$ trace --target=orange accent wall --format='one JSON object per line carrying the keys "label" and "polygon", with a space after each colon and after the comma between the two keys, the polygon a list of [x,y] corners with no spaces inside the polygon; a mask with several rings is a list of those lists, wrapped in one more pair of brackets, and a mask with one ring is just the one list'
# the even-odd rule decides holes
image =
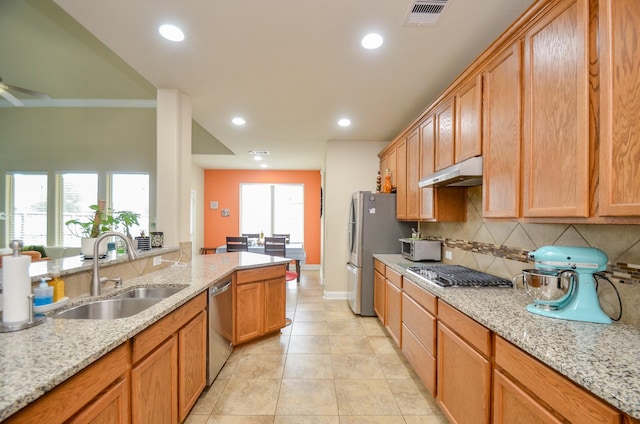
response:
{"label": "orange accent wall", "polygon": [[[240,194],[239,187],[240,183],[289,183],[304,184],[305,205],[304,230],[304,243],[307,257],[306,264],[320,264],[320,248],[321,222],[320,211],[321,175],[319,170],[313,171],[263,171],[241,170],[204,170],[204,241],[205,247],[217,247],[225,244],[227,235],[239,235],[239,200]],[[218,201],[218,209],[213,210],[209,208],[210,201]],[[228,208],[231,216],[223,217],[221,213],[222,208]]]}

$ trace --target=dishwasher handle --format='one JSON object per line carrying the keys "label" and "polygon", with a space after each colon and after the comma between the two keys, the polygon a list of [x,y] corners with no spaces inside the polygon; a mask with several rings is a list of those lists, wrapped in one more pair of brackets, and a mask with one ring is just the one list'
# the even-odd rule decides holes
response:
{"label": "dishwasher handle", "polygon": [[209,294],[212,298],[213,297],[217,296],[225,292],[230,289],[231,285],[231,281],[228,281],[227,283],[221,286],[214,286],[209,289]]}

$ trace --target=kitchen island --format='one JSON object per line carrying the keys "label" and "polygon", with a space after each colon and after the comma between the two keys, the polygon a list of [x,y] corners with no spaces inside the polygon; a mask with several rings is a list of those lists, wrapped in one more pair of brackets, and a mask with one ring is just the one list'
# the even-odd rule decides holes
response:
{"label": "kitchen island", "polygon": [[588,391],[623,412],[636,419],[640,418],[640,329],[634,326],[615,322],[609,325],[553,319],[527,312],[524,307],[532,301],[523,291],[503,288],[443,288],[415,278],[406,271],[407,267],[417,265],[397,255],[380,255],[373,256],[395,271],[488,329]]}
{"label": "kitchen island", "polygon": [[124,281],[123,287],[116,289],[104,289],[100,298],[107,298],[133,287],[162,286],[185,287],[176,294],[131,317],[113,320],[64,320],[48,317],[44,323],[35,327],[17,332],[0,334],[0,373],[2,380],[0,391],[0,421],[5,419],[104,356],[205,291],[216,282],[229,277],[234,271],[286,264],[287,259],[245,252],[214,255],[202,255],[195,257],[191,263],[184,263]]}

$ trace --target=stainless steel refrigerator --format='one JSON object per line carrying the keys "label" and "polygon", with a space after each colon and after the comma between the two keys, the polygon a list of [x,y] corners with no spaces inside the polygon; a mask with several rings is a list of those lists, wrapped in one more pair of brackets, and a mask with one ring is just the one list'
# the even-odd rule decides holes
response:
{"label": "stainless steel refrigerator", "polygon": [[354,313],[364,316],[375,316],[374,307],[373,254],[400,253],[400,238],[411,236],[411,224],[407,222],[401,222],[396,219],[396,194],[381,194],[364,191],[352,193],[349,215],[348,234],[349,260],[347,264],[348,277],[347,286],[349,304]]}

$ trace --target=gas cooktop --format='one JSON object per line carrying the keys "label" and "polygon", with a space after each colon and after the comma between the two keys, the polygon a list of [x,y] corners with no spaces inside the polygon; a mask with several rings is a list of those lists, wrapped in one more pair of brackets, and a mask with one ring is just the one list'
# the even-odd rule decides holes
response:
{"label": "gas cooktop", "polygon": [[506,279],[458,265],[436,264],[432,265],[412,266],[407,268],[408,272],[422,280],[443,287],[512,287],[512,282]]}

